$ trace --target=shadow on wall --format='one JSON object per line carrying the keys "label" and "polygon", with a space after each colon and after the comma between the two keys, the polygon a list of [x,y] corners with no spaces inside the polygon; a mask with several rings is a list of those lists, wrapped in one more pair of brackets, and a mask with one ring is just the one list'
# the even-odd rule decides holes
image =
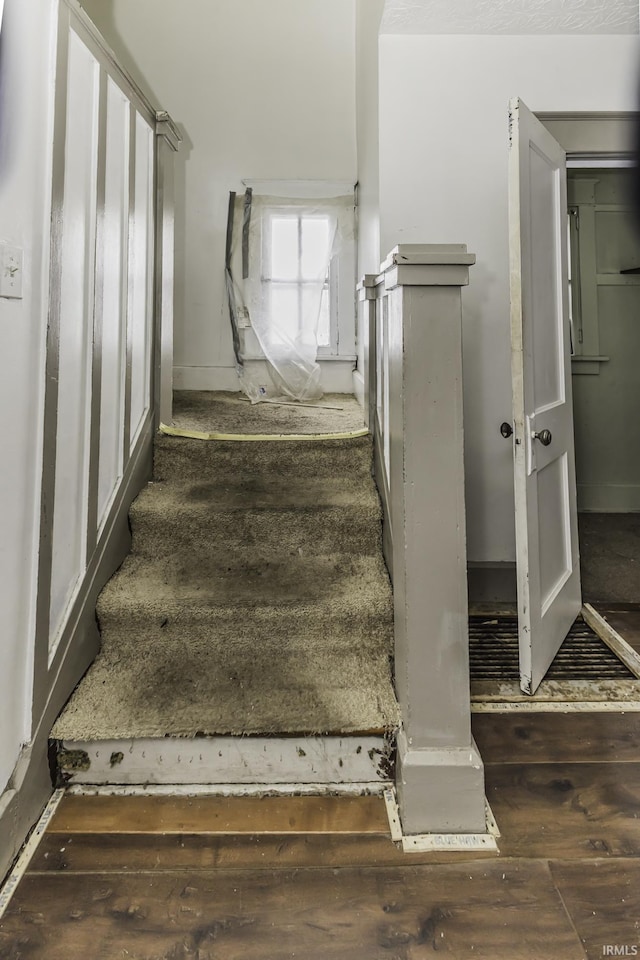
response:
{"label": "shadow on wall", "polygon": [[[11,135],[11,118],[13,114],[11,107],[10,91],[9,86],[10,81],[9,74],[10,65],[7,39],[9,30],[5,21],[5,28],[0,31],[0,189],[8,177],[8,169],[10,165],[12,152],[10,147],[17,142],[17,137]],[[3,0],[0,0],[0,26],[3,19],[8,22],[9,12],[3,10]]]}
{"label": "shadow on wall", "polygon": [[[183,142],[175,160],[175,270],[174,303],[175,315],[174,326],[178,327],[183,323],[186,311],[184,279],[186,270],[185,256],[186,210],[186,166],[190,158],[193,144],[187,131],[177,116],[171,116],[176,124]],[[92,20],[116,56],[119,63],[131,76],[149,100],[163,110],[169,106],[162,102],[148,83],[146,78],[118,28],[114,11],[114,0],[80,0],[81,6]],[[151,23],[149,41],[153,42]]]}
{"label": "shadow on wall", "polygon": [[635,135],[634,150],[635,154],[634,161],[633,196],[633,200],[636,228],[640,236],[640,80],[637,84],[637,91],[638,91],[636,103],[638,112],[635,123]]}

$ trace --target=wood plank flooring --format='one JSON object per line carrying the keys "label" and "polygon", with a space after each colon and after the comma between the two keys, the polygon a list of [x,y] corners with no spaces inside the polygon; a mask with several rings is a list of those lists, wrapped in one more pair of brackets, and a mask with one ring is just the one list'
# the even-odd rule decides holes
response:
{"label": "wood plank flooring", "polygon": [[485,762],[487,795],[501,831],[499,856],[437,853],[404,854],[391,842],[382,798],[159,798],[65,797],[0,924],[0,960],[179,960],[282,960],[294,957],[306,960],[421,960],[437,953],[462,959],[553,960],[640,955],[640,716],[636,714],[475,714],[474,732]]}

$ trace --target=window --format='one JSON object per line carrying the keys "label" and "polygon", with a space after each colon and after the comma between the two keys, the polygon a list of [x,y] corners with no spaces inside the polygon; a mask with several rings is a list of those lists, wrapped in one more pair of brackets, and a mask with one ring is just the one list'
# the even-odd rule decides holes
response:
{"label": "window", "polygon": [[315,327],[317,317],[317,340],[319,351],[330,349],[336,337],[332,336],[331,297],[332,280],[336,273],[327,262],[333,243],[335,228],[329,216],[320,213],[292,212],[290,208],[275,208],[268,209],[265,218],[263,252],[263,281],[271,286],[267,300],[269,317],[278,318],[277,322],[292,340],[305,335],[305,331]]}
{"label": "window", "polygon": [[[355,360],[356,271],[355,262],[355,212],[353,188],[347,184],[295,181],[280,184],[276,181],[247,181],[247,187],[253,184],[248,250],[248,277],[242,286],[247,312],[240,315],[244,359],[263,359],[267,342],[280,351],[285,348],[284,339],[302,344],[316,356],[315,345],[310,331],[317,329],[317,360]],[[235,277],[241,277],[240,250],[243,202],[240,197],[237,208]]]}

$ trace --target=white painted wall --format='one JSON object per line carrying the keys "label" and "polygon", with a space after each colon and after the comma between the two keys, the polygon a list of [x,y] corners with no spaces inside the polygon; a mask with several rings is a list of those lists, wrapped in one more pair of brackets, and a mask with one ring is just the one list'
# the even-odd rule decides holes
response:
{"label": "white painted wall", "polygon": [[30,738],[34,630],[35,578],[39,530],[44,362],[48,293],[48,251],[50,212],[50,158],[53,60],[52,25],[57,3],[53,0],[5,0],[0,46],[0,241],[24,247],[24,296],[22,300],[0,299],[0,355],[3,364],[0,379],[0,405],[3,415],[0,492],[0,792],[7,784],[21,747]]}
{"label": "white painted wall", "polygon": [[[378,35],[381,18],[385,4],[384,0],[356,0],[356,119],[358,174],[358,280],[366,273],[377,273],[380,266],[379,181],[378,97]],[[357,334],[358,370],[364,370],[363,339],[358,330]]]}
{"label": "white painted wall", "polygon": [[355,0],[192,0],[186,5],[170,0],[82,0],[83,5],[118,54],[183,128],[186,140],[177,165],[176,306],[175,357],[177,386],[223,388],[236,385],[223,279],[225,232],[229,189],[243,190],[241,179],[316,179],[352,181],[356,179],[355,96]]}
{"label": "white painted wall", "polygon": [[378,33],[385,0],[357,0],[356,18],[356,106],[359,199],[358,274],[377,273],[380,266],[379,198],[378,51]]}
{"label": "white painted wall", "polygon": [[510,97],[520,96],[533,111],[603,111],[634,110],[639,49],[637,36],[418,36],[390,35],[380,38],[380,210],[382,251],[400,242],[465,242],[477,256],[464,297],[465,422],[469,560],[476,561],[514,561],[512,446],[499,435],[499,424],[511,417],[507,197],[507,104]]}

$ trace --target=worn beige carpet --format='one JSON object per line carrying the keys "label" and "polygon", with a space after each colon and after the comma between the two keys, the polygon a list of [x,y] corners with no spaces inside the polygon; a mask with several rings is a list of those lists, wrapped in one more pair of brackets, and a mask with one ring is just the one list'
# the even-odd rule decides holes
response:
{"label": "worn beige carpet", "polygon": [[304,435],[351,432],[364,429],[362,411],[355,397],[342,394],[327,394],[318,402],[309,404],[261,402],[252,405],[243,394],[227,392],[214,394],[200,391],[177,391],[174,396],[174,413],[172,425],[179,429],[228,434],[300,434]]}
{"label": "worn beige carpet", "polygon": [[[154,479],[133,504],[130,516],[133,535],[132,552],[98,599],[102,650],[55,725],[52,737],[69,740],[172,736],[349,733],[392,730],[398,723],[398,710],[391,682],[392,593],[381,553],[381,507],[371,477],[371,439],[273,442],[210,442],[159,435],[156,442]],[[181,394],[177,399],[176,421],[218,431],[278,433],[285,420],[291,432],[299,432],[302,416],[310,433],[325,432],[336,412],[244,404],[235,396]],[[352,399],[345,416],[355,416]],[[346,430],[344,418],[335,429]]]}

